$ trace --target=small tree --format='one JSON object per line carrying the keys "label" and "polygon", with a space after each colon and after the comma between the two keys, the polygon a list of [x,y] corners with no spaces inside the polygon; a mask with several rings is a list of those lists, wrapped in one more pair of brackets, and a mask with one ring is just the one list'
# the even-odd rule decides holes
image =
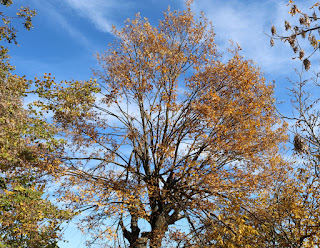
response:
{"label": "small tree", "polygon": [[[187,9],[183,11],[167,11],[157,27],[151,26],[147,19],[141,19],[138,14],[134,20],[128,20],[125,27],[120,31],[113,29],[117,39],[105,54],[97,54],[102,70],[94,72],[99,78],[99,86],[94,79],[87,82],[65,82],[56,86],[50,76],[37,82],[38,91],[43,100],[36,103],[38,107],[53,111],[55,124],[64,130],[61,134],[69,138],[68,153],[62,158],[65,166],[60,194],[77,209],[90,210],[82,222],[85,231],[92,233],[91,244],[110,238],[116,240],[112,247],[119,245],[121,240],[125,240],[132,247],[160,247],[165,244],[187,242],[189,233],[196,236],[195,242],[202,246],[197,229],[206,214],[219,215],[221,198],[234,198],[243,203],[250,199],[257,190],[266,186],[279,172],[278,144],[285,139],[284,130],[276,115],[273,105],[273,86],[268,84],[254,64],[239,55],[240,48],[230,50],[228,62],[222,62],[214,41],[212,26],[202,14],[198,21],[190,8],[191,1],[187,1]],[[179,230],[172,229],[180,219],[190,224],[188,230]],[[148,225],[143,231],[143,223]]]}
{"label": "small tree", "polygon": [[[9,64],[8,49],[2,46],[0,52],[0,243],[12,247],[53,247],[61,237],[60,232],[61,222],[72,217],[68,211],[61,210],[52,204],[48,199],[44,198],[45,181],[43,176],[55,165],[59,163],[53,156],[53,144],[57,143],[54,138],[54,128],[41,117],[37,116],[37,112],[23,108],[23,100],[29,89],[31,82],[22,77],[12,74],[15,68]],[[0,28],[0,40],[16,43],[16,30],[11,23],[12,19],[1,12],[3,24]],[[24,21],[24,25],[28,30],[32,27],[31,19],[36,13],[32,10],[22,7],[16,16]],[[4,1],[0,4],[9,7],[13,1]]]}

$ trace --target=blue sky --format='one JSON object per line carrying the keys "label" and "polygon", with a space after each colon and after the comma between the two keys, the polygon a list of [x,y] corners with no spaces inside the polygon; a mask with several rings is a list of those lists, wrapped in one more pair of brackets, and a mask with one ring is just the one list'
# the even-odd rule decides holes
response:
{"label": "blue sky", "polygon": [[[30,79],[50,72],[58,80],[86,80],[92,76],[91,69],[98,66],[94,57],[95,52],[103,52],[109,43],[115,38],[110,31],[112,25],[121,28],[125,19],[134,17],[136,12],[140,12],[142,17],[147,17],[153,25],[157,25],[158,20],[162,18],[162,13],[170,5],[171,9],[183,9],[184,1],[180,0],[26,0],[16,0],[16,5],[13,9],[26,4],[35,9],[38,14],[34,19],[34,28],[29,32],[21,29],[18,34],[19,47],[10,46],[10,52],[12,59],[12,64],[16,66],[16,72],[20,75],[25,75]],[[293,67],[300,68],[300,61],[292,60],[293,54],[287,44],[276,42],[275,47],[271,48],[269,44],[269,39],[265,33],[270,34],[270,28],[273,23],[281,32],[285,18],[291,20],[286,5],[288,1],[274,0],[195,0],[193,7],[196,12],[203,11],[207,17],[212,21],[215,28],[217,45],[222,49],[228,48],[230,38],[241,45],[243,55],[247,58],[252,59],[260,66],[268,81],[276,80],[276,96],[279,101],[286,100],[285,104],[280,105],[279,109],[284,113],[289,112],[290,103],[288,99],[286,87],[291,87],[286,78],[295,78]],[[71,242],[60,247],[83,248],[85,239],[76,229],[72,222],[67,229],[65,239]],[[312,1],[297,1],[304,6],[310,6]],[[319,96],[320,92],[312,92]],[[316,64],[312,69],[317,68]]]}

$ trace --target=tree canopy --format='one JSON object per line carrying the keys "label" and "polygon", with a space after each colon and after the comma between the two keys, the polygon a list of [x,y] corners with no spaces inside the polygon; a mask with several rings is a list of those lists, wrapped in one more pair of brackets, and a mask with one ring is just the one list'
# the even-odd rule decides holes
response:
{"label": "tree canopy", "polygon": [[[106,52],[96,55],[102,69],[95,71],[96,80],[63,82],[59,84],[49,74],[36,82],[37,92],[42,99],[35,104],[44,111],[52,111],[55,125],[61,129],[60,134],[68,141],[59,159],[64,163],[58,170],[61,174],[61,187],[59,191],[61,198],[80,211],[87,211],[82,221],[83,231],[93,235],[87,244],[114,247],[125,243],[133,247],[157,247],[175,245],[179,247],[190,244],[194,247],[207,247],[203,238],[203,225],[211,216],[221,224],[218,236],[211,235],[212,242],[219,247],[224,245],[223,231],[234,229],[227,222],[228,217],[223,214],[228,206],[234,211],[253,202],[258,194],[262,192],[286,171],[286,167],[278,153],[279,144],[286,139],[284,125],[277,116],[274,106],[273,85],[267,83],[259,70],[252,61],[244,59],[240,54],[240,47],[234,46],[225,55],[218,51],[212,26],[202,13],[198,19],[190,8],[191,1],[187,1],[185,11],[172,11],[168,9],[157,27],[151,25],[148,20],[137,15],[135,19],[127,21],[125,27],[120,30],[114,29],[115,41]],[[178,221],[188,223],[188,228],[179,230],[177,226]],[[242,217],[235,220],[241,222]],[[108,243],[108,239],[115,243]]]}

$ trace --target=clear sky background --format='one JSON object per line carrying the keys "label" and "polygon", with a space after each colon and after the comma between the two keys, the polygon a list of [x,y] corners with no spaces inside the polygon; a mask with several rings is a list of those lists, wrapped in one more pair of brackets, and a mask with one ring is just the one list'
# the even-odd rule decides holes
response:
{"label": "clear sky background", "polygon": [[[142,17],[147,17],[153,25],[157,25],[159,19],[162,19],[162,13],[170,5],[171,9],[184,9],[184,0],[16,0],[16,7],[9,7],[14,10],[23,5],[28,5],[36,10],[38,14],[33,20],[34,28],[29,32],[21,29],[18,34],[19,47],[10,46],[11,61],[16,67],[17,74],[24,75],[30,79],[41,76],[45,73],[51,73],[58,80],[86,80],[93,76],[90,68],[98,68],[94,54],[104,51],[115,38],[111,32],[112,25],[121,28],[127,18],[134,18],[136,12],[140,12]],[[264,73],[267,81],[276,80],[276,90],[275,94],[278,101],[286,101],[277,107],[284,114],[290,113],[290,104],[287,87],[290,87],[287,78],[294,80],[295,76],[293,68],[301,68],[301,61],[290,59],[295,56],[288,45],[278,42],[271,48],[268,36],[272,23],[277,29],[282,34],[284,19],[293,20],[288,13],[287,1],[281,0],[194,0],[193,9],[198,13],[202,10],[214,25],[216,36],[216,41],[221,51],[229,46],[229,40],[239,43],[242,48],[242,53],[246,58],[254,60]],[[85,236],[81,235],[72,222],[65,230],[65,238],[69,243],[59,245],[63,248],[80,248],[84,247]],[[301,0],[296,2],[301,6],[309,7],[313,1]],[[319,63],[313,63],[310,71],[318,71]],[[313,91],[314,96],[320,96],[319,92]],[[317,53],[312,59],[318,61]]]}

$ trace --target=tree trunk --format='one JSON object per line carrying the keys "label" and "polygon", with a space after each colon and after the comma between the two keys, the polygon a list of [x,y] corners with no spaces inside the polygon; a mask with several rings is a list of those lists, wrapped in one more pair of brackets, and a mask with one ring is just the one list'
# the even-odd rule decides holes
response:
{"label": "tree trunk", "polygon": [[168,228],[168,222],[167,220],[168,216],[167,216],[163,213],[161,214],[153,217],[153,219],[151,227],[152,228],[151,232],[142,232],[140,238],[138,232],[135,233],[128,231],[124,228],[123,229],[125,238],[129,241],[130,245],[130,248],[147,248],[148,242],[149,240],[150,242],[150,248],[160,248],[162,243],[162,240]]}
{"label": "tree trunk", "polygon": [[152,230],[149,237],[150,243],[150,248],[160,248],[162,243],[162,240],[168,228],[168,220],[167,220],[169,216],[164,213],[162,213],[159,215],[154,217],[154,220],[152,224]]}
{"label": "tree trunk", "polygon": [[134,244],[130,245],[130,248],[147,248],[148,238],[146,237],[140,237],[142,238],[137,238],[136,242]]}

